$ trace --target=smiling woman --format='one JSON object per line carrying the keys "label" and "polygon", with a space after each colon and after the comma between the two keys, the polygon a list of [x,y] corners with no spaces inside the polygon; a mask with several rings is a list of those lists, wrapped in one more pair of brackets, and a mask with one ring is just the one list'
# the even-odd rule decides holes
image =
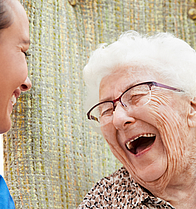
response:
{"label": "smiling woman", "polygon": [[189,209],[196,208],[196,159],[195,155],[196,149],[196,67],[196,52],[186,43],[170,34],[162,33],[150,37],[141,35],[134,31],[130,31],[125,33],[115,42],[109,45],[103,45],[95,51],[84,69],[84,77],[88,89],[87,106],[89,110],[87,114],[88,118],[97,131],[101,131],[105,139],[108,143],[112,152],[124,166],[109,177],[104,178],[96,184],[84,199],[79,208],[175,208],[180,209],[185,208]]}
{"label": "smiling woman", "polygon": [[[13,106],[16,102],[22,91],[28,91],[31,87],[31,82],[27,76],[28,73],[27,64],[25,57],[26,52],[29,47],[29,25],[27,17],[24,9],[18,0],[0,0],[0,90],[0,134],[1,134],[9,130],[11,126],[11,122],[10,115],[12,111]],[[10,208],[15,208],[13,200],[9,192],[5,182],[2,176],[0,176],[0,207],[5,209]]]}

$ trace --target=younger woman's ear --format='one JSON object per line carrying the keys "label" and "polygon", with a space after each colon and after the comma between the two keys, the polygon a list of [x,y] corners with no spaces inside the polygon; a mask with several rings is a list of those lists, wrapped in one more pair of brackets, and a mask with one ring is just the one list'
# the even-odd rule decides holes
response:
{"label": "younger woman's ear", "polygon": [[196,97],[195,97],[191,99],[190,104],[190,108],[188,118],[188,125],[191,127],[196,127]]}

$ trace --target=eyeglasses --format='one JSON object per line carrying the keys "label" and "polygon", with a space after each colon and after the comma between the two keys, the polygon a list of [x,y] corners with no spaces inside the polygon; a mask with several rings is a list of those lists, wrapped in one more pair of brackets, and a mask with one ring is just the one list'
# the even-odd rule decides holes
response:
{"label": "eyeglasses", "polygon": [[113,113],[115,110],[116,106],[116,102],[120,102],[122,106],[128,110],[130,109],[128,108],[134,108],[143,106],[150,102],[151,98],[151,92],[152,86],[160,87],[163,88],[179,92],[183,92],[183,90],[182,90],[162,84],[152,81],[148,82],[145,82],[134,85],[129,88],[125,91],[116,99],[112,101],[104,101],[99,103],[95,105],[88,111],[87,115],[88,119],[92,121],[93,122],[93,126],[98,127],[104,126],[105,125],[111,122],[113,117]]}

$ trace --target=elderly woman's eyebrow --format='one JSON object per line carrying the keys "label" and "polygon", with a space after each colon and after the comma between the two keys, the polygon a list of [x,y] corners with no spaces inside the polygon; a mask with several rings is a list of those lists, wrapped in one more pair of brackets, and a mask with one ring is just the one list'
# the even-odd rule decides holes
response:
{"label": "elderly woman's eyebrow", "polygon": [[113,101],[113,99],[110,95],[110,97],[105,97],[100,99],[99,102],[99,103],[107,101]]}
{"label": "elderly woman's eyebrow", "polygon": [[124,86],[122,90],[121,88],[121,92],[118,97],[112,98],[114,97],[109,96],[102,98],[99,100],[99,104],[101,102],[108,101],[112,101],[119,97],[122,93],[130,88],[135,85],[141,82],[142,81],[137,80],[136,82],[134,81],[135,82],[130,81],[130,83]]}

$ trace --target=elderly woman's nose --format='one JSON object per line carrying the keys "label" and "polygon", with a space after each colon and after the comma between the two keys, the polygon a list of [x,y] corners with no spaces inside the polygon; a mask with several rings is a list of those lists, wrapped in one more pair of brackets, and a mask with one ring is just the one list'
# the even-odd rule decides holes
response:
{"label": "elderly woman's nose", "polygon": [[127,125],[135,122],[135,120],[131,113],[131,111],[127,111],[129,110],[125,108],[127,107],[124,107],[120,104],[119,103],[116,107],[116,108],[113,114],[113,125],[114,125],[116,129],[124,129],[128,126]]}
{"label": "elderly woman's nose", "polygon": [[23,84],[22,83],[20,87],[21,91],[26,91],[30,89],[32,85],[32,84],[29,78],[27,77]]}

